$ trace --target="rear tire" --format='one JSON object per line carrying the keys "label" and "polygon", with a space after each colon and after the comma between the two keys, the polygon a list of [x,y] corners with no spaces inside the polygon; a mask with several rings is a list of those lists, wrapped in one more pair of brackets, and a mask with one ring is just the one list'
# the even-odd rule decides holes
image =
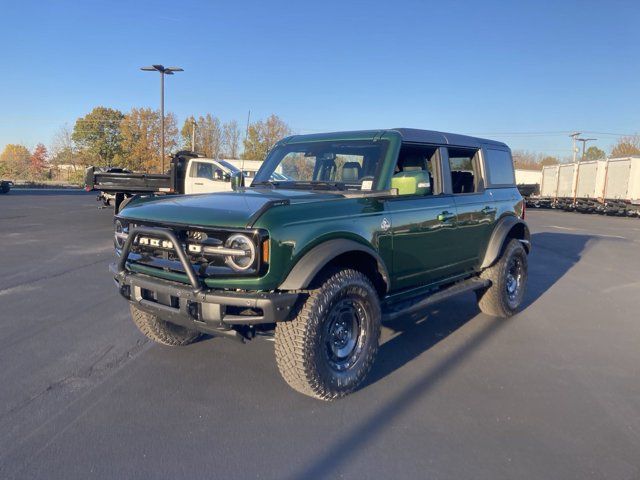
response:
{"label": "rear tire", "polygon": [[130,305],[131,314],[133,321],[140,331],[147,337],[157,343],[169,346],[183,346],[192,343],[199,338],[200,333],[194,330],[167,322],[152,314],[143,311],[134,305]]}
{"label": "rear tire", "polygon": [[305,395],[324,400],[331,400],[342,397],[354,391],[362,382],[371,369],[377,352],[380,333],[381,312],[377,293],[370,280],[361,272],[349,268],[325,276],[317,288],[310,291],[308,298],[301,304],[296,317],[292,320],[278,323],[276,327],[275,352],[278,368],[285,381],[295,390]]}
{"label": "rear tire", "polygon": [[519,240],[511,239],[506,245],[499,260],[493,265],[482,272],[480,277],[492,281],[492,286],[476,292],[479,308],[483,313],[497,317],[506,318],[516,314],[524,298],[528,267],[526,251]]}

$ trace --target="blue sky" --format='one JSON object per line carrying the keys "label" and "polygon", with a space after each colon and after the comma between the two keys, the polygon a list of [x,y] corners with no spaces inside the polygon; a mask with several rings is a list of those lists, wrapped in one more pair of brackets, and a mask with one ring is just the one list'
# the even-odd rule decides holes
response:
{"label": "blue sky", "polygon": [[140,66],[155,63],[182,66],[185,71],[167,79],[167,109],[176,113],[180,122],[188,115],[211,112],[224,120],[236,119],[244,126],[249,108],[254,119],[277,113],[299,133],[404,126],[482,135],[506,141],[515,149],[527,149],[562,156],[570,155],[570,141],[564,132],[578,129],[600,139],[597,144],[606,150],[616,139],[613,134],[640,132],[640,4],[636,1],[565,2],[561,1],[506,2],[491,0],[476,2],[377,1],[361,2],[335,1],[304,2],[253,1],[39,1],[3,2],[0,40],[3,69],[0,85],[0,149],[7,143],[48,144],[61,125],[70,124],[99,104],[125,110],[135,106],[158,107],[158,75],[139,71]]}

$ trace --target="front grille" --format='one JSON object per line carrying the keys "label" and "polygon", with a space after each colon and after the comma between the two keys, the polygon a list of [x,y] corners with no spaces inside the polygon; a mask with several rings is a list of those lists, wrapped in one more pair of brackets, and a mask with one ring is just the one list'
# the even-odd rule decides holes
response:
{"label": "front grille", "polygon": [[[242,233],[250,237],[253,241],[255,246],[259,246],[266,238],[266,233],[258,230],[204,229],[185,226],[172,226],[170,228],[180,242],[179,246],[186,254],[199,277],[203,278],[222,277],[255,276],[261,274],[262,263],[260,256],[261,248],[256,248],[256,258],[251,267],[244,271],[236,271],[225,263],[225,256],[220,254],[207,254],[202,251],[204,247],[224,248],[225,243],[230,236],[237,233]],[[173,273],[185,273],[183,266],[175,252],[175,246],[160,236],[156,237],[150,234],[138,235],[132,245],[128,258],[128,262]],[[135,222],[125,226],[127,233],[130,227],[137,226],[155,228],[169,228],[162,225]]]}

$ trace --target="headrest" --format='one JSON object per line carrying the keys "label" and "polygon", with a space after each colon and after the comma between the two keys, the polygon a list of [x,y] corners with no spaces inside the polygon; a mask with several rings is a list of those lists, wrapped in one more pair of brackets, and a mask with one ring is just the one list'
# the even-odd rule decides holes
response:
{"label": "headrest", "polygon": [[404,171],[394,175],[391,180],[391,188],[396,188],[399,195],[429,195],[432,191],[428,172],[424,170],[415,170],[413,171]]}
{"label": "headrest", "polygon": [[361,167],[358,162],[346,162],[342,169],[342,181],[356,181],[360,178]]}

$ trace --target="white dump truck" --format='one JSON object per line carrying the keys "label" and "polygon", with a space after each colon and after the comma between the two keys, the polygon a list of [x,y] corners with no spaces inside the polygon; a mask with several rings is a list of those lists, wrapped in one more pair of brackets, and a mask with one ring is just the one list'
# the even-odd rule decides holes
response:
{"label": "white dump truck", "polygon": [[230,160],[206,158],[190,151],[180,151],[173,157],[168,172],[163,174],[135,172],[122,169],[104,171],[95,167],[88,167],[85,172],[85,191],[97,190],[101,192],[98,198],[106,204],[113,203],[117,213],[124,199],[135,195],[198,194],[231,191],[232,187],[231,179],[233,175],[242,173],[244,185],[249,186],[257,170],[262,162],[251,160]]}

